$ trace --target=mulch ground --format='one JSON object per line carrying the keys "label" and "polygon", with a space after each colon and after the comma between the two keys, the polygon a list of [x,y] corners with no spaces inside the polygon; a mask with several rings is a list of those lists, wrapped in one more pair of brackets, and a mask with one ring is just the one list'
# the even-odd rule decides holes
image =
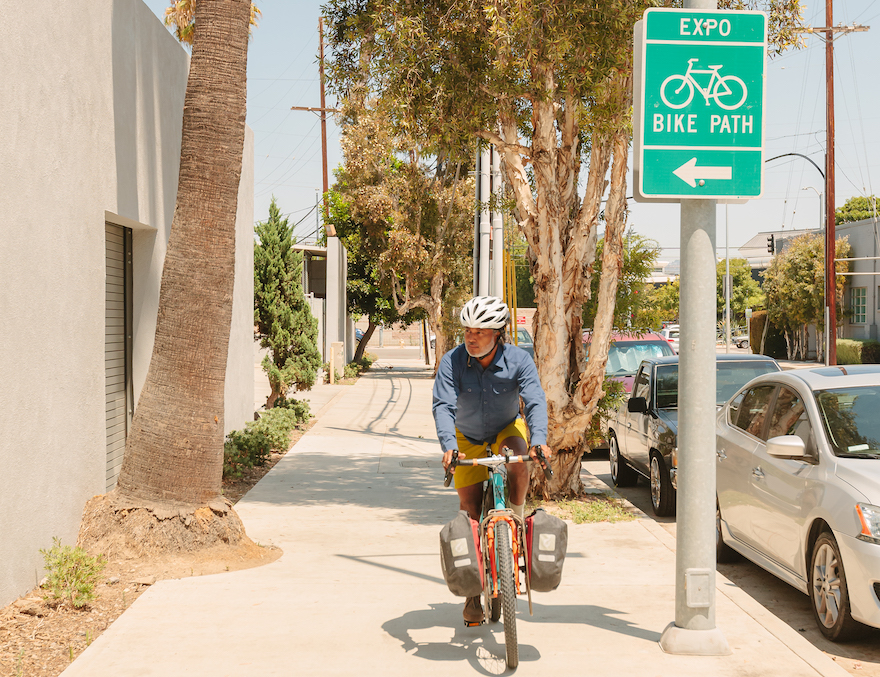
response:
{"label": "mulch ground", "polygon": [[[266,552],[263,562],[242,562],[240,558],[219,559],[211,554],[201,558],[180,557],[151,562],[121,560],[108,562],[96,587],[97,598],[84,609],[75,609],[68,604],[59,604],[47,589],[37,588],[0,610],[0,677],[56,677],[157,580],[229,571],[274,561],[282,552]],[[224,483],[223,492],[234,504],[269,472],[285,454],[274,452],[265,466],[249,469],[238,479]],[[313,419],[304,429],[293,431],[291,446],[315,423]]]}

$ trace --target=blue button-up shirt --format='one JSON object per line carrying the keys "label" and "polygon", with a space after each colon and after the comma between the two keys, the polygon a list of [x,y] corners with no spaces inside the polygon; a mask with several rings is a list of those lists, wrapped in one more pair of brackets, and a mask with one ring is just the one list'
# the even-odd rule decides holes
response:
{"label": "blue button-up shirt", "polygon": [[456,428],[470,441],[477,444],[492,441],[502,430],[516,419],[520,412],[519,397],[523,398],[525,415],[530,434],[530,445],[546,445],[548,423],[546,399],[539,378],[535,362],[529,353],[511,344],[501,344],[489,366],[484,370],[478,360],[469,356],[464,343],[444,355],[439,366],[433,390],[433,411],[438,437],[444,451],[457,449]]}

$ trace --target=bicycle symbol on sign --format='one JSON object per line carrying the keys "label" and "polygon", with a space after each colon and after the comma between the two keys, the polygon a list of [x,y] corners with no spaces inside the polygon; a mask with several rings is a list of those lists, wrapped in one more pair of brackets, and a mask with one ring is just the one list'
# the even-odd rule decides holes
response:
{"label": "bicycle symbol on sign", "polygon": [[[713,98],[718,106],[726,110],[737,110],[745,101],[748,94],[747,88],[743,80],[734,75],[720,76],[718,71],[724,66],[720,65],[709,66],[706,70],[694,69],[694,63],[700,59],[694,58],[688,60],[688,66],[685,75],[671,75],[663,81],[660,90],[660,94],[663,101],[670,109],[681,109],[690,104],[694,96],[695,89],[701,93],[705,100],[707,106]],[[693,74],[710,74],[711,76],[705,89],[699,85],[695,79]],[[670,87],[674,88],[667,97],[667,89]],[[686,95],[683,91],[686,87]]]}

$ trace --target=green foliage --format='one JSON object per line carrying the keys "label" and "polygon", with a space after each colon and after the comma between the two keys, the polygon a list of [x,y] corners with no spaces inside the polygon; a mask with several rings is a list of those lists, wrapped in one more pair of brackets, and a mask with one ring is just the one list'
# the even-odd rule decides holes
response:
{"label": "green foliage", "polygon": [[[655,241],[631,232],[624,238],[623,257],[623,264],[618,283],[613,323],[615,327],[636,326],[658,326],[662,320],[650,300],[653,287],[646,282],[651,275],[660,253],[659,244]],[[599,286],[604,246],[604,238],[598,241],[594,273],[591,277],[591,298],[583,304],[583,327],[592,327],[595,321],[598,306]]]}
{"label": "green foliage", "polygon": [[837,364],[876,364],[880,363],[880,345],[877,341],[871,340],[842,339],[838,338],[836,342],[837,353]]}
{"label": "green foliage", "polygon": [[284,395],[292,386],[308,390],[314,383],[320,360],[317,344],[318,323],[306,301],[302,287],[302,255],[293,249],[292,229],[286,218],[282,218],[274,197],[269,206],[269,220],[256,224],[257,240],[254,251],[254,319],[261,345],[270,349],[262,364],[272,387],[269,405],[280,395]]}
{"label": "green foliage", "polygon": [[867,340],[862,343],[861,354],[861,364],[880,364],[880,342],[873,340]]}
{"label": "green foliage", "polygon": [[[730,273],[733,280],[730,304],[732,326],[745,323],[745,312],[747,308],[757,309],[764,306],[765,297],[760,285],[751,275],[751,268],[746,259],[740,258],[730,259]],[[725,304],[723,281],[726,270],[726,261],[722,260],[717,265],[716,287],[717,291],[717,318],[723,321]]]}
{"label": "green foliage", "polygon": [[877,216],[877,198],[873,195],[869,197],[856,196],[848,199],[842,207],[836,209],[835,214],[835,223],[838,224],[872,218]]}
{"label": "green foliage", "polygon": [[292,399],[278,398],[274,407],[263,413],[259,420],[246,423],[245,429],[232,431],[228,434],[224,447],[224,458],[223,475],[224,479],[240,477],[244,469],[264,465],[268,461],[272,451],[281,452],[289,449],[291,432],[309,420],[310,414],[308,402]]}
{"label": "green foliage", "polygon": [[47,550],[40,550],[47,570],[48,586],[54,598],[69,603],[75,608],[82,608],[96,598],[95,589],[100,574],[107,562],[103,556],[92,557],[80,547],[62,546],[59,538],[53,538],[53,547]]}
{"label": "green foliage", "polygon": [[590,428],[586,432],[585,441],[588,446],[593,448],[603,443],[607,438],[607,422],[615,416],[617,410],[627,397],[624,383],[606,376],[603,385],[604,394],[597,402],[597,411],[592,420]]}
{"label": "green foliage", "polygon": [[665,321],[677,321],[679,317],[680,291],[680,278],[676,277],[675,279],[647,290],[646,295],[646,318],[640,322],[640,326],[658,327]]}
{"label": "green foliage", "polygon": [[861,342],[856,340],[848,339],[842,339],[838,338],[836,342],[837,356],[837,364],[845,365],[862,364],[861,353]]}
{"label": "green foliage", "polygon": [[[750,349],[752,353],[765,355],[778,359],[785,359],[787,355],[786,341],[782,331],[768,320],[768,312],[764,310],[754,311],[750,320]],[[762,335],[766,331],[766,338]]]}
{"label": "green foliage", "polygon": [[[804,358],[803,326],[814,323],[821,333],[824,329],[824,238],[819,235],[803,235],[790,241],[780,254],[774,256],[770,266],[764,273],[763,289],[766,295],[767,307],[771,323],[783,331],[786,339],[788,359],[793,359],[799,354]],[[836,278],[836,298],[837,316],[841,317],[843,299],[846,277],[840,274]],[[836,241],[836,259],[851,257],[852,249],[845,236]],[[850,263],[839,260],[836,264],[838,274],[848,271]]]}

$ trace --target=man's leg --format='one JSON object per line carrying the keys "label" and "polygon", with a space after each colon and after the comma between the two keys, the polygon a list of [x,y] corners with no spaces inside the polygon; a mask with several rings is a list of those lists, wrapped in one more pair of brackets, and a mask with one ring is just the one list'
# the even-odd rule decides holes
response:
{"label": "man's leg", "polygon": [[[459,496],[461,510],[465,510],[472,519],[479,520],[481,516],[483,491],[483,481],[478,483],[456,488]],[[482,623],[484,616],[480,596],[466,598],[463,614],[466,625],[476,625]]]}
{"label": "man's leg", "polygon": [[456,487],[460,502],[460,510],[465,510],[471,518],[479,521],[481,516],[483,491],[483,482],[478,483],[462,487]]}
{"label": "man's leg", "polygon": [[[527,464],[508,464],[507,469],[509,488],[509,497],[510,503],[520,506],[524,505],[529,483],[529,470]],[[518,436],[510,436],[502,440],[500,447],[508,447],[511,451],[513,455],[525,455],[529,452],[525,439]]]}

